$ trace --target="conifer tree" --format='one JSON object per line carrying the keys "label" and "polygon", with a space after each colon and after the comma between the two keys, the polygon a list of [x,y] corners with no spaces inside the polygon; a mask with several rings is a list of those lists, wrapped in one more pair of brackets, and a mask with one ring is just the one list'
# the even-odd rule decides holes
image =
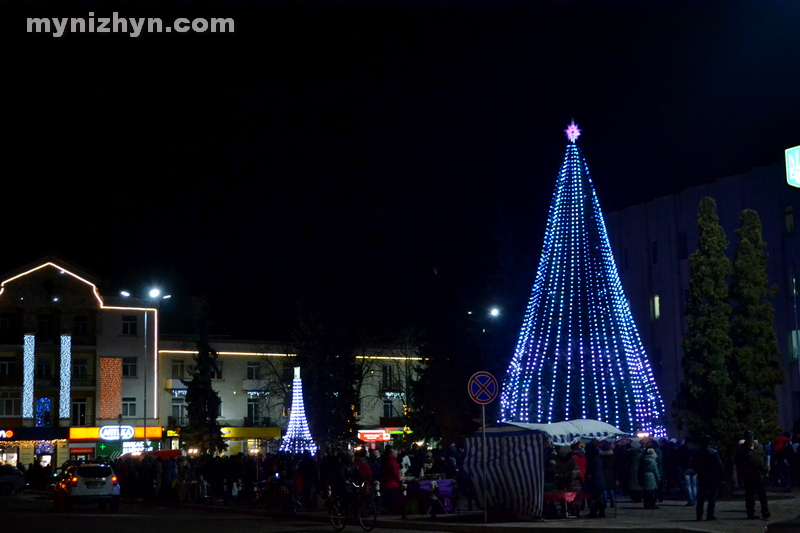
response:
{"label": "conifer tree", "polygon": [[185,397],[188,422],[187,427],[182,428],[181,436],[186,448],[196,448],[200,454],[216,454],[228,448],[221,436],[221,428],[217,420],[220,413],[221,400],[212,383],[212,372],[219,372],[217,361],[218,355],[210,346],[209,341],[207,305],[204,299],[196,303],[197,343],[198,353],[194,358],[194,364],[189,371],[190,380],[182,380],[188,389]]}
{"label": "conifer tree", "polygon": [[732,304],[731,336],[733,347],[728,368],[731,377],[736,408],[735,420],[741,423],[734,433],[737,438],[744,429],[751,429],[762,442],[768,442],[778,432],[777,419],[778,403],[775,389],[783,380],[785,376],[780,364],[780,352],[773,324],[774,310],[769,298],[775,295],[775,288],[768,285],[767,270],[768,255],[765,250],[767,244],[763,241],[761,223],[758,214],[752,210],[744,210],[740,218],[740,228],[736,231],[738,242],[732,266],[732,279],[730,295]]}
{"label": "conifer tree", "polygon": [[686,305],[687,332],[682,341],[684,355],[682,359],[683,377],[673,406],[678,427],[696,435],[707,433],[717,440],[728,436],[733,429],[735,411],[731,395],[731,381],[726,365],[731,353],[730,321],[731,313],[727,280],[730,273],[730,262],[725,253],[729,242],[719,222],[714,199],[707,197],[700,202],[697,218],[699,233],[698,248],[690,258],[689,296]]}

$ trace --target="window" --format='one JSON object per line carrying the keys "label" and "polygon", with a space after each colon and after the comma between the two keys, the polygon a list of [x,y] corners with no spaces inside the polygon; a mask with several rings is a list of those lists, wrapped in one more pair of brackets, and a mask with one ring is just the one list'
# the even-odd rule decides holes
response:
{"label": "window", "polygon": [[791,234],[794,232],[793,215],[793,206],[787,206],[785,209],[785,230],[786,234]]}
{"label": "window", "polygon": [[0,376],[14,376],[15,372],[15,357],[0,357]]}
{"label": "window", "polygon": [[248,362],[247,365],[246,375],[246,379],[251,380],[256,380],[260,379],[259,374],[260,376],[260,366],[258,362]]}
{"label": "window", "polygon": [[651,320],[658,320],[660,317],[660,299],[659,295],[654,295],[651,300]]}
{"label": "window", "polygon": [[137,371],[138,357],[122,357],[122,377],[127,377],[131,378],[137,376]]}
{"label": "window", "polygon": [[15,316],[12,314],[2,314],[0,317],[0,335],[6,335],[10,334],[14,332],[14,328]]}
{"label": "window", "polygon": [[653,240],[650,247],[651,251],[651,258],[652,264],[658,264],[658,242],[655,240]]}
{"label": "window", "polygon": [[73,331],[73,335],[88,335],[88,316],[84,315],[76,315],[74,318]]}
{"label": "window", "polygon": [[185,425],[187,421],[186,418],[185,401],[183,397],[173,397],[171,409],[173,422],[174,422],[175,426],[181,426]]}
{"label": "window", "polygon": [[628,248],[624,247],[622,251],[622,269],[626,272],[629,268],[629,257]]}
{"label": "window", "polygon": [[86,378],[88,374],[88,368],[87,359],[83,358],[72,359],[72,374],[73,378]]}
{"label": "window", "polygon": [[384,400],[383,405],[383,417],[386,418],[390,418],[394,416],[394,408],[393,401],[391,400]]}
{"label": "window", "polygon": [[172,360],[172,379],[183,379],[185,370],[185,364],[183,360]]}
{"label": "window", "polygon": [[72,409],[71,426],[87,426],[87,400],[84,398],[74,398],[72,401]]}
{"label": "window", "polygon": [[294,375],[294,367],[293,363],[284,363],[282,370],[282,381],[287,382],[292,382]]}
{"label": "window", "polygon": [[382,365],[382,390],[386,391],[390,391],[394,390],[393,367],[389,365]]}
{"label": "window", "polygon": [[122,400],[122,413],[121,413],[123,417],[136,417],[136,398],[130,397],[123,397]]}
{"label": "window", "polygon": [[260,400],[257,398],[249,398],[247,401],[247,416],[252,426],[260,426]]}
{"label": "window", "polygon": [[223,416],[223,403],[221,400],[219,404],[217,418],[222,418]]}
{"label": "window", "polygon": [[212,367],[210,370],[210,379],[215,380],[222,380],[223,378],[222,369],[223,371],[223,362],[217,359],[216,364],[216,369]]}
{"label": "window", "polygon": [[50,335],[54,332],[53,315],[47,314],[43,314],[37,316],[37,337],[44,339],[49,339]]}
{"label": "window", "polygon": [[21,392],[15,391],[0,391],[0,417],[17,417],[21,416]]}
{"label": "window", "polygon": [[137,334],[138,317],[135,315],[122,315],[122,335],[132,336],[136,336]]}
{"label": "window", "polygon": [[789,355],[789,362],[798,362],[798,352],[800,349],[800,330],[794,330],[789,333],[789,343],[788,347]]}
{"label": "window", "polygon": [[677,248],[678,260],[683,260],[688,258],[688,240],[686,231],[680,231],[677,235]]}
{"label": "window", "polygon": [[48,358],[38,358],[36,364],[36,376],[42,378],[51,377],[52,373],[52,361]]}

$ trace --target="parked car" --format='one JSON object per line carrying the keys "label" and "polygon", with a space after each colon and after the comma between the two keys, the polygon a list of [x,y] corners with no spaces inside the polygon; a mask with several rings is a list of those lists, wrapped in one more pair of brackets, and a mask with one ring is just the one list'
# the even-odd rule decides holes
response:
{"label": "parked car", "polygon": [[0,466],[0,495],[7,495],[15,491],[22,491],[26,486],[26,482],[23,473],[13,465],[5,464]]}
{"label": "parked car", "polygon": [[116,475],[111,465],[102,463],[84,463],[82,464],[69,466],[60,476],[54,487],[53,497],[55,509],[59,511],[69,508],[74,504],[85,503],[97,503],[100,509],[104,509],[108,504],[112,511],[118,511],[120,502],[120,486]]}

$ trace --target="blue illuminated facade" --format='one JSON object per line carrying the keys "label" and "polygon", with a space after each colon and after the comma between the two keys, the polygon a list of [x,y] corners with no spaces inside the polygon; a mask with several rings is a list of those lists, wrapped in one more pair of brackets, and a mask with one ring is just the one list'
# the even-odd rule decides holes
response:
{"label": "blue illuminated facade", "polygon": [[505,377],[501,398],[501,420],[528,423],[546,423],[583,418],[601,420],[629,432],[645,431],[654,436],[664,436],[665,407],[620,282],[599,204],[583,154],[575,143],[580,132],[574,124],[566,131],[570,140],[559,174],[551,205],[540,263],[516,348]]}

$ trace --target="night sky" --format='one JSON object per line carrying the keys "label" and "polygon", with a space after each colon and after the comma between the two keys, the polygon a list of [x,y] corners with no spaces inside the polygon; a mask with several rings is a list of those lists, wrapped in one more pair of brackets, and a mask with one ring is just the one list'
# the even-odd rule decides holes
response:
{"label": "night sky", "polygon": [[[158,285],[174,295],[163,314],[168,331],[190,333],[182,319],[192,296],[209,295],[215,333],[258,339],[288,338],[299,311],[352,318],[377,329],[426,323],[442,283],[467,308],[481,312],[495,304],[518,320],[536,271],[506,268],[512,284],[523,288],[513,303],[493,291],[504,253],[528,256],[528,266],[538,261],[549,203],[567,140],[562,132],[573,118],[583,131],[580,141],[605,213],[783,160],[783,149],[800,144],[800,3],[793,1],[473,1],[467,2],[157,2],[27,3],[0,4],[2,166],[4,232],[0,270],[7,271],[52,252],[103,278],[106,294]],[[158,17],[234,17],[236,33],[167,35],[69,34],[62,38],[25,33],[26,17],[87,17],[90,10],[99,16]]]}

